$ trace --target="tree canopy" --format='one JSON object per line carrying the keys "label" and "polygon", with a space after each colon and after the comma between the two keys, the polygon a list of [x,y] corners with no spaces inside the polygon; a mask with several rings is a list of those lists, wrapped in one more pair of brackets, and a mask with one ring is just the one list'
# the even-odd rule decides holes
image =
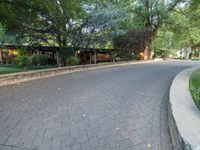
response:
{"label": "tree canopy", "polygon": [[106,46],[129,50],[140,52],[147,48],[155,51],[186,48],[192,47],[200,42],[199,32],[198,28],[200,15],[200,6],[198,0],[126,0],[76,0],[32,0],[28,1],[20,0],[5,0],[0,2],[0,23],[6,27],[5,33],[14,35],[20,44],[41,45],[55,45],[60,47],[60,51],[66,47],[82,47],[86,48],[99,47],[105,48]]}

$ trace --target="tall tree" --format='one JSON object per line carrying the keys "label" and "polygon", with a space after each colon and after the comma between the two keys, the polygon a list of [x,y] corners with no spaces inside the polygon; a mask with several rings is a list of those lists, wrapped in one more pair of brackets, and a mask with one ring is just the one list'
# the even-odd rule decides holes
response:
{"label": "tall tree", "polygon": [[[5,23],[10,31],[17,33],[19,38],[25,40],[26,38],[26,42],[42,42],[46,44],[58,45],[60,48],[60,52],[68,46],[75,44],[75,36],[74,35],[75,31],[79,29],[79,21],[84,18],[86,14],[84,10],[82,9],[81,5],[81,1],[77,0],[33,0],[29,1],[19,0],[11,0],[13,1],[8,0],[8,1],[1,2],[0,7],[7,7],[0,13],[2,21]],[[58,62],[59,63],[64,62],[64,58],[59,57],[61,58],[57,60],[63,60]]]}
{"label": "tall tree", "polygon": [[[87,17],[83,19],[82,25],[81,23],[82,30],[80,30],[82,36],[79,36],[79,39],[81,47],[99,47],[104,48],[107,43],[112,42],[113,37],[114,37],[119,34],[125,33],[124,29],[121,28],[121,24],[126,20],[127,14],[127,8],[126,1],[121,1],[115,0],[111,1],[107,0],[102,1],[98,0],[94,0],[93,2],[87,3],[84,4],[84,8],[87,13]],[[76,34],[79,35],[81,34]]]}
{"label": "tall tree", "polygon": [[[183,6],[185,7],[177,8],[172,14],[174,18],[174,21],[172,26],[171,24],[171,28],[173,31],[175,36],[174,40],[177,42],[179,49],[183,49],[184,50],[189,54],[194,46],[199,44],[200,42],[200,38],[199,23],[200,23],[198,18],[200,17],[200,9],[197,8],[200,6],[196,5],[194,10],[194,4],[192,3],[187,3]],[[188,54],[187,56],[189,56]]]}
{"label": "tall tree", "polygon": [[0,63],[4,62],[3,61],[3,54],[2,49],[4,45],[5,44],[9,44],[7,43],[11,44],[15,43],[15,37],[12,35],[8,35],[10,34],[6,33],[6,28],[2,25],[0,23]]}
{"label": "tall tree", "polygon": [[133,20],[133,28],[144,28],[148,32],[148,36],[145,44],[146,46],[145,50],[143,51],[148,51],[150,50],[150,46],[155,38],[156,34],[161,27],[164,23],[168,23],[170,18],[170,13],[178,4],[182,2],[182,0],[137,0],[136,2],[132,3],[130,10],[131,10],[132,14],[130,18],[134,19]]}

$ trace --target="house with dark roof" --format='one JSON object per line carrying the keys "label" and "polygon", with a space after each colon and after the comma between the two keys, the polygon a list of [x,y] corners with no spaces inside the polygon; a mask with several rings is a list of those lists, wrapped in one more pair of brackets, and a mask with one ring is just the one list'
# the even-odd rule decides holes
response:
{"label": "house with dark roof", "polygon": [[[49,57],[52,61],[54,63],[56,63],[57,59],[57,52],[61,49],[57,46],[30,46],[22,45],[24,46],[14,45],[2,45],[4,46],[0,47],[0,63],[12,63],[12,59],[17,56],[17,49],[25,49],[28,57],[30,57],[34,55],[45,55]],[[112,53],[113,49],[106,49],[88,48],[68,48],[73,50],[74,55],[78,57],[80,59],[80,63],[83,64],[95,64],[99,62],[108,62],[112,61],[111,55],[111,51]]]}

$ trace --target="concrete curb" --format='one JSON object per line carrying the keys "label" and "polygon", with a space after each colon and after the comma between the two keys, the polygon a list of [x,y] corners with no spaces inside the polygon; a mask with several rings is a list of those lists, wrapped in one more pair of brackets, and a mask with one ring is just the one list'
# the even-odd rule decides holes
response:
{"label": "concrete curb", "polygon": [[199,69],[200,69],[200,65],[192,68],[183,71],[176,76],[173,81],[170,89],[169,98],[168,113],[168,117],[170,132],[171,137],[174,150],[200,150],[200,113],[194,103],[189,90],[189,79],[191,74],[195,71]]}
{"label": "concrete curb", "polygon": [[84,71],[91,70],[95,69],[112,67],[119,66],[137,64],[148,63],[157,62],[155,61],[160,61],[163,59],[155,59],[153,60],[141,61],[137,61],[123,62],[117,63],[99,64],[81,65],[77,66],[65,67],[59,68],[49,69],[34,71],[25,72],[9,74],[5,75],[0,75],[0,86],[2,86],[14,84],[27,81],[39,79],[44,78],[51,77],[59,75],[68,74],[70,73]]}

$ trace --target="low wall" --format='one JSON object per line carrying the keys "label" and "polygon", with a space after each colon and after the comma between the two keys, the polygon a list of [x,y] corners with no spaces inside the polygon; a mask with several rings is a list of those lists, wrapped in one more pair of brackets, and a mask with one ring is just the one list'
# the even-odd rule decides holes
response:
{"label": "low wall", "polygon": [[200,113],[197,108],[190,94],[189,87],[189,79],[192,73],[197,70],[200,69],[200,65],[183,71],[177,75],[174,79],[170,89],[169,99],[168,114],[170,132],[174,150],[200,150]]}
{"label": "low wall", "polygon": [[89,70],[100,68],[112,67],[117,66],[128,65],[133,64],[137,64],[148,63],[157,61],[161,61],[160,58],[159,60],[155,60],[139,61],[121,62],[115,63],[97,64],[83,65],[67,67],[63,67],[59,68],[49,69],[34,71],[30,71],[26,72],[9,74],[5,75],[0,75],[0,86],[8,85],[17,83],[22,82],[33,80],[37,79],[50,77],[65,74]]}

